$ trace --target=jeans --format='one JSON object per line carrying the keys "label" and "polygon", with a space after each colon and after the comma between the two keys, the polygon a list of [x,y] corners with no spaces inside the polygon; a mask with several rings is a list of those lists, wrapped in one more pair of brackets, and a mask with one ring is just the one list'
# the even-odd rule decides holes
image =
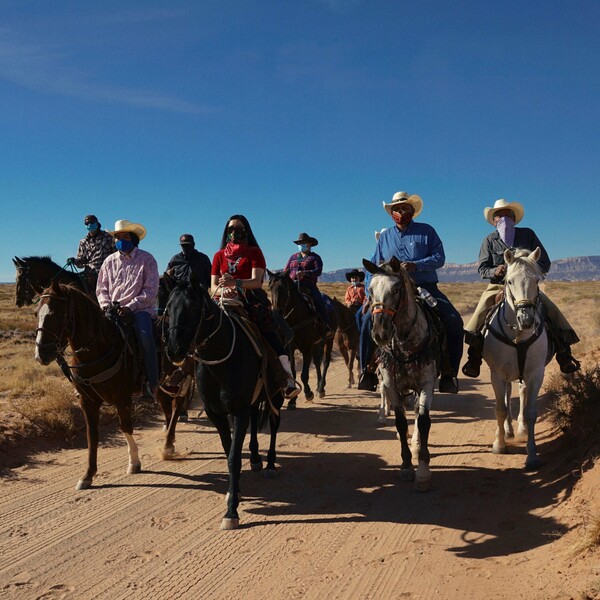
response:
{"label": "jeans", "polygon": [[133,313],[133,322],[137,338],[143,353],[144,367],[148,384],[152,387],[158,386],[158,367],[155,342],[154,339],[152,318],[150,314],[144,311]]}

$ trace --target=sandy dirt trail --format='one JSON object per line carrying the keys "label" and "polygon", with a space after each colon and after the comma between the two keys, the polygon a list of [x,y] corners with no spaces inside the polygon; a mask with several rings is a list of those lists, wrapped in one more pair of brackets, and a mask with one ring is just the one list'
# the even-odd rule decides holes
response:
{"label": "sandy dirt trail", "polygon": [[[558,505],[569,492],[562,480],[521,470],[525,459],[523,442],[511,444],[509,455],[495,456],[490,451],[495,424],[490,385],[462,380],[462,392],[456,396],[435,394],[431,436],[433,488],[423,495],[398,478],[400,453],[391,416],[384,427],[376,427],[378,395],[346,389],[346,371],[341,359],[331,364],[327,397],[310,404],[301,399],[297,411],[284,411],[278,448],[279,476],[272,481],[250,471],[247,451],[243,462],[241,528],[235,531],[218,530],[225,509],[226,463],[215,431],[204,416],[179,426],[177,450],[187,455],[180,461],[164,462],[158,454],[163,438],[159,428],[136,431],[144,468],[140,475],[126,475],[127,455],[125,443],[106,443],[99,449],[99,472],[94,489],[78,492],[73,488],[84,470],[86,450],[71,450],[42,455],[16,472],[16,478],[2,481],[0,520],[0,598],[50,599],[55,598],[201,598],[338,599],[423,598],[563,598],[560,559],[551,544],[566,528],[554,517]],[[542,447],[549,434],[542,425],[539,437]],[[269,441],[265,432],[259,436],[263,450]]]}

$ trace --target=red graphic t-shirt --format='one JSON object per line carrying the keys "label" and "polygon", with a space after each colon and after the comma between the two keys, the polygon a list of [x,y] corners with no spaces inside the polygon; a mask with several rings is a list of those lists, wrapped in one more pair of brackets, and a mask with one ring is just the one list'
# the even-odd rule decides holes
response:
{"label": "red graphic t-shirt", "polygon": [[250,279],[252,276],[252,269],[257,268],[266,269],[266,262],[263,254],[260,248],[256,246],[249,246],[245,244],[228,244],[225,248],[218,251],[213,257],[211,274],[219,276],[229,272],[236,279]]}

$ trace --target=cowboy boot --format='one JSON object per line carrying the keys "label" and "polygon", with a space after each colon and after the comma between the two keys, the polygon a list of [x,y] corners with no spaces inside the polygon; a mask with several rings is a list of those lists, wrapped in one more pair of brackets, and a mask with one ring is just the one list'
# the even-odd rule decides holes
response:
{"label": "cowboy boot", "polygon": [[560,367],[561,372],[565,374],[570,374],[575,372],[579,370],[581,365],[579,361],[572,356],[571,350],[569,345],[557,352],[555,358]]}
{"label": "cowboy boot", "polygon": [[376,374],[368,369],[364,369],[361,374],[358,384],[357,388],[360,390],[375,392],[377,388],[378,382],[378,378]]}
{"label": "cowboy boot", "polygon": [[300,393],[301,389],[294,379],[293,376],[289,357],[286,355],[280,355],[278,358],[287,376],[287,380],[285,388],[283,388],[284,397],[289,400],[296,398]]}
{"label": "cowboy boot", "polygon": [[483,341],[483,335],[479,332],[465,332],[465,340],[468,345],[468,359],[462,368],[463,375],[474,378],[479,377],[482,360]]}

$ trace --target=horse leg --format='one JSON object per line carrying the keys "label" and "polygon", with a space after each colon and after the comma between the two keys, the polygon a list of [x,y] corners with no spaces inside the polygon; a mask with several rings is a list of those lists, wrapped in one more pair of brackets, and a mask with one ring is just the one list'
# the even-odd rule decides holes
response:
{"label": "horse leg", "polygon": [[415,471],[412,465],[412,454],[408,442],[408,423],[405,412],[404,406],[394,403],[395,423],[396,428],[400,441],[402,462],[399,476],[402,481],[413,481],[415,477]]}
{"label": "horse leg", "polygon": [[504,398],[504,402],[506,407],[507,414],[506,418],[504,422],[504,426],[505,438],[514,438],[513,420],[512,409],[511,397],[512,393],[512,386],[511,382],[506,382]]}
{"label": "horse leg", "polygon": [[349,372],[348,375],[348,381],[347,388],[351,388],[353,383],[353,377],[352,368],[350,365],[350,359],[347,347],[340,333],[340,339],[338,339],[338,346],[340,353]]}
{"label": "horse leg", "polygon": [[386,405],[389,406],[389,402],[388,395],[386,390],[386,386],[382,384],[380,387],[380,407],[378,411],[378,415],[377,422],[378,425],[386,425]]}
{"label": "horse leg", "polygon": [[517,435],[519,439],[527,439],[528,434],[525,416],[526,398],[526,386],[523,384],[519,384],[519,411],[518,422]]}
{"label": "horse leg", "polygon": [[[509,395],[511,386],[495,370],[491,370],[491,381],[494,391],[496,399],[495,410],[497,425],[495,433],[495,439],[492,446],[492,452],[495,454],[503,454],[507,452],[505,438],[504,424],[507,416],[507,395]],[[508,402],[511,401],[509,396]]]}
{"label": "horse leg", "polygon": [[[170,415],[168,421],[165,438],[165,443],[162,452],[163,460],[169,460],[172,458],[175,451],[174,445],[175,441],[175,433],[178,420],[185,398],[182,396],[177,396],[170,399],[170,403],[165,399],[164,405],[169,407],[168,412]],[[159,388],[158,396],[160,397],[162,393]],[[165,417],[167,412],[165,411]]]}
{"label": "horse leg", "polygon": [[[296,379],[296,371],[295,356],[296,354],[295,349],[292,349],[290,353],[290,365],[292,372],[292,376],[295,381]],[[296,401],[297,397],[288,400],[287,409],[291,410],[296,409]]]}
{"label": "horse leg", "polygon": [[251,407],[250,428],[250,441],[249,445],[251,470],[254,472],[260,472],[263,468],[263,462],[259,452],[258,433],[259,410],[256,404]]}
{"label": "horse leg", "polygon": [[132,409],[131,400],[129,399],[125,402],[121,402],[117,403],[117,410],[121,429],[125,436],[127,443],[129,460],[127,474],[136,474],[141,472],[141,462],[139,456],[138,447],[133,437]]}
{"label": "horse leg", "polygon": [[430,410],[433,394],[433,382],[429,389],[423,390],[419,395],[419,413],[417,419],[417,428],[419,433],[420,447],[418,453],[418,465],[415,477],[415,490],[420,492],[429,491],[431,480],[431,472],[429,467],[430,459],[430,454],[428,448],[428,441],[431,424]]}
{"label": "horse leg", "polygon": [[323,357],[323,369],[321,377],[319,379],[318,392],[319,398],[323,398],[326,394],[325,390],[326,384],[326,378],[329,367],[331,361],[332,343],[330,340],[325,346]]}
{"label": "horse leg", "polygon": [[537,418],[537,399],[538,393],[543,381],[543,368],[541,375],[535,376],[529,379],[527,384],[523,383],[521,391],[525,398],[525,405],[524,410],[527,429],[527,442],[526,446],[527,452],[527,457],[525,465],[525,470],[536,470],[543,464],[538,455],[535,440],[535,426]]}
{"label": "horse leg", "polygon": [[273,478],[277,476],[276,464],[276,444],[278,431],[281,419],[280,414],[271,413],[269,418],[270,432],[270,444],[267,459],[267,467],[264,473],[265,478]]}
{"label": "horse leg", "polygon": [[247,431],[250,418],[250,407],[248,406],[234,416],[233,438],[231,448],[228,456],[229,482],[229,490],[227,496],[227,511],[221,522],[220,530],[226,530],[237,529],[239,526],[239,516],[238,512],[242,454],[243,443]]}
{"label": "horse leg", "polygon": [[207,416],[210,421],[216,428],[220,438],[222,446],[226,456],[229,456],[231,451],[232,443],[230,423],[227,415],[217,413],[206,403],[205,408]]}
{"label": "horse leg", "polygon": [[303,384],[305,397],[306,401],[312,401],[314,398],[314,394],[311,389],[309,383],[309,370],[311,362],[311,355],[310,351],[305,351],[307,352],[302,352],[302,365],[301,380]]}
{"label": "horse leg", "polygon": [[97,472],[98,427],[99,421],[99,411],[100,407],[98,403],[88,400],[86,395],[81,395],[81,407],[85,418],[88,449],[88,466],[84,475],[78,482],[75,489],[80,490],[91,488],[93,479]]}

